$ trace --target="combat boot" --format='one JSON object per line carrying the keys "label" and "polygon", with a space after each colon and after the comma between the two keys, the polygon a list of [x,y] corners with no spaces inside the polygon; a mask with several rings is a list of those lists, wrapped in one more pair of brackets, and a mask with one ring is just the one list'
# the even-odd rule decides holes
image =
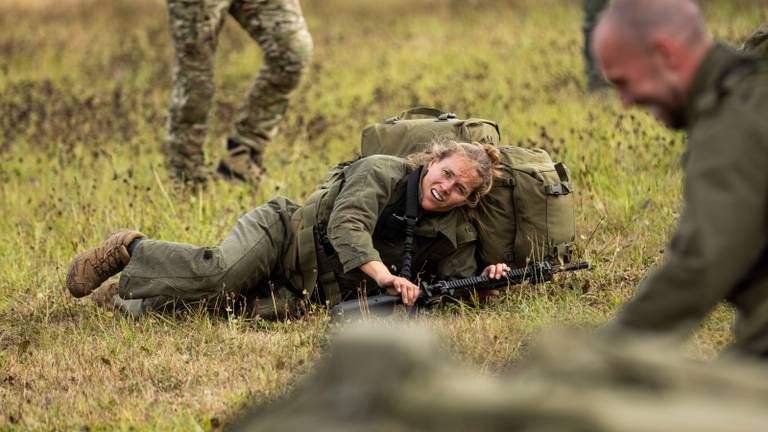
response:
{"label": "combat boot", "polygon": [[98,305],[114,312],[115,308],[112,300],[118,293],[118,281],[112,280],[104,283],[98,288],[94,290],[90,297],[90,299]]}
{"label": "combat boot", "polygon": [[110,277],[118,273],[126,266],[130,259],[127,247],[133,240],[145,236],[137,231],[122,229],[109,235],[100,245],[77,256],[69,265],[66,282],[67,288],[74,297],[82,297],[88,295]]}
{"label": "combat boot", "polygon": [[169,167],[172,178],[183,185],[190,186],[200,186],[205,187],[212,173],[210,169],[204,166],[195,164],[187,161],[183,161],[179,158],[176,158],[169,163]]}
{"label": "combat boot", "polygon": [[221,159],[217,168],[217,173],[227,180],[237,180],[255,185],[258,184],[263,173],[261,153],[248,146],[237,143],[231,139],[227,141],[227,147],[228,153]]}

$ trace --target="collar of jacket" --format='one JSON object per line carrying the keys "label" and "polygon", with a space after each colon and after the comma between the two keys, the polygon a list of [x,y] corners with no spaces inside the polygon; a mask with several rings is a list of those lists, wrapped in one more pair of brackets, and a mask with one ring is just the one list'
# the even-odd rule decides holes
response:
{"label": "collar of jacket", "polygon": [[742,62],[746,56],[721,43],[715,43],[705,56],[695,73],[688,94],[685,119],[685,127],[688,128],[696,122],[704,112],[708,111],[719,105],[721,96],[720,87],[724,72],[732,68],[738,63]]}

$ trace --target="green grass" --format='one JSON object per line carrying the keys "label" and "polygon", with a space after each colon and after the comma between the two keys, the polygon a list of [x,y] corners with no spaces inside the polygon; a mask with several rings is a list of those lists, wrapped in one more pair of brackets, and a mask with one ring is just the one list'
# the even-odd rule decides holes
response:
{"label": "green grass", "polygon": [[[630,296],[645,272],[657,262],[680,209],[680,160],[685,137],[665,130],[643,113],[622,110],[614,96],[593,97],[583,91],[579,2],[545,1],[331,0],[303,2],[316,48],[310,72],[295,95],[280,134],[266,155],[268,174],[260,189],[216,181],[204,192],[188,192],[173,185],[164,167],[161,150],[170,84],[171,50],[162,0],[65,0],[10,0],[0,4],[0,234],[0,412],[0,429],[213,429],[246,404],[272,400],[286,394],[320,356],[333,329],[324,317],[309,317],[295,322],[271,323],[193,313],[177,318],[154,316],[136,322],[118,319],[88,301],[70,298],[62,283],[69,259],[119,226],[140,229],[150,237],[199,244],[217,244],[240,214],[278,194],[302,202],[331,164],[355,156],[362,127],[416,105],[438,106],[461,114],[499,120],[504,143],[543,148],[570,167],[578,185],[577,224],[581,255],[595,263],[591,272],[563,276],[545,286],[520,288],[486,307],[430,312],[420,318],[442,335],[445,345],[458,356],[492,375],[511,367],[544,327],[569,325],[591,328],[608,319]],[[208,159],[212,165],[223,153],[222,143],[261,59],[257,46],[230,19],[223,30],[217,62],[217,92],[210,125]],[[709,1],[704,4],[713,33],[731,42],[740,42],[768,13],[760,2]],[[728,342],[732,311],[722,306],[708,319],[689,344],[690,355],[709,359]]]}

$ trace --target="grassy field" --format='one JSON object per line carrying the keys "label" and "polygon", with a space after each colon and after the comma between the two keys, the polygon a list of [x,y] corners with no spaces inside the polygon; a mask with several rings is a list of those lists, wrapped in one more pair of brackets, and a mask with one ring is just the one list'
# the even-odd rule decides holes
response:
{"label": "grassy field", "polygon": [[[160,0],[1,0],[0,5],[0,239],[0,429],[151,429],[208,430],[225,423],[242,406],[283,397],[323,354],[328,338],[337,330],[319,315],[292,322],[272,323],[194,313],[175,318],[152,316],[133,322],[96,308],[89,299],[71,299],[62,283],[71,257],[119,226],[140,229],[150,237],[199,244],[217,244],[240,214],[278,194],[302,202],[331,164],[355,156],[362,127],[416,105],[434,105],[463,115],[497,119],[504,143],[545,149],[570,167],[578,185],[577,224],[581,255],[594,263],[592,272],[562,277],[547,286],[523,286],[488,307],[434,312],[419,318],[442,335],[446,347],[462,359],[490,374],[502,373],[522,355],[542,328],[561,325],[593,327],[608,319],[631,294],[644,273],[658,261],[681,204],[679,163],[685,136],[666,131],[643,113],[622,111],[614,95],[591,96],[583,90],[579,2],[547,0],[305,0],[304,7],[316,48],[310,72],[295,95],[281,134],[266,155],[268,175],[259,189],[216,181],[204,192],[187,192],[170,182],[161,153],[171,74],[171,55],[164,3]],[[260,63],[259,49],[230,19],[222,34],[217,61],[217,93],[210,125],[208,161],[219,159],[234,115]],[[704,1],[712,34],[733,44],[742,41],[768,14],[765,1]],[[691,356],[708,359],[728,341],[732,311],[721,306],[688,344]]]}

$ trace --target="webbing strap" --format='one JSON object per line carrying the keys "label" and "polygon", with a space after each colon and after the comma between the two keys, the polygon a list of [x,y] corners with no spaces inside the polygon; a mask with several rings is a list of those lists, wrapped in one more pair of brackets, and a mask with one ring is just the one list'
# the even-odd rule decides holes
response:
{"label": "webbing strap", "polygon": [[422,106],[411,108],[400,113],[401,114],[397,117],[401,120],[408,119],[414,115],[419,115],[437,118],[446,113],[441,110],[437,108]]}
{"label": "webbing strap", "polygon": [[561,183],[555,184],[548,184],[544,186],[544,193],[547,195],[557,196],[569,194],[571,192],[570,187],[568,175],[564,165],[560,162],[556,164],[555,163],[554,167],[557,174]]}
{"label": "webbing strap", "polygon": [[[340,303],[342,299],[340,286],[334,272],[327,268],[326,271],[318,274],[317,281],[323,293],[325,299],[330,305],[334,305]],[[329,258],[324,257],[324,262],[328,262]],[[318,251],[318,255],[323,252]]]}
{"label": "webbing strap", "polygon": [[[308,298],[314,293],[314,289],[317,281],[317,270],[318,266],[317,261],[315,235],[315,226],[317,222],[316,213],[318,204],[322,195],[321,191],[317,191],[312,194],[303,207],[296,211],[292,217],[292,221],[297,239],[298,270],[301,274],[301,284],[294,287],[299,290],[298,295],[305,294]],[[295,286],[297,281],[293,281]]]}
{"label": "webbing strap", "polygon": [[411,280],[412,248],[416,222],[417,222],[419,203],[419,188],[421,177],[422,165],[409,174],[407,183],[405,212],[406,224],[405,236],[403,250],[403,263],[400,274],[401,277]]}
{"label": "webbing strap", "polygon": [[568,175],[562,162],[559,162],[554,165],[555,169],[561,182],[565,183],[569,181]]}

